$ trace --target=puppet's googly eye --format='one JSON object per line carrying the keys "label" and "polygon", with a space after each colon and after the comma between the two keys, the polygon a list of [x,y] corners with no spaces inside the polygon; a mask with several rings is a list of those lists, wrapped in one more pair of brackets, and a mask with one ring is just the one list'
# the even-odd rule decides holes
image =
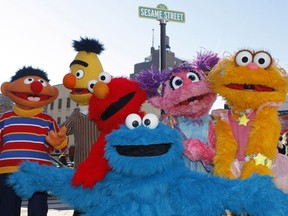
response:
{"label": "puppet's googly eye", "polygon": [[187,78],[191,80],[193,82],[198,82],[200,79],[197,73],[191,71],[187,73]]}
{"label": "puppet's googly eye", "polygon": [[155,129],[158,125],[159,121],[158,117],[154,114],[153,113],[149,113],[145,115],[142,121],[142,122],[144,126],[149,128],[150,129]]}
{"label": "puppet's googly eye", "polygon": [[99,75],[98,80],[104,82],[105,83],[109,83],[111,80],[111,75],[107,72],[101,72]]}
{"label": "puppet's googly eye", "polygon": [[47,86],[47,82],[45,80],[41,79],[37,80],[42,84],[43,87],[46,87]]}
{"label": "puppet's googly eye", "polygon": [[247,50],[242,50],[244,51],[240,51],[236,54],[235,59],[237,65],[240,66],[245,66],[252,62],[253,57],[251,52]]}
{"label": "puppet's googly eye", "polygon": [[87,85],[87,89],[88,89],[90,93],[93,93],[93,88],[95,84],[97,81],[95,80],[90,80]]}
{"label": "puppet's googly eye", "polygon": [[256,53],[256,55],[254,57],[254,63],[256,63],[258,67],[265,68],[269,67],[272,62],[272,59],[270,55],[266,52],[261,51],[261,52]]}
{"label": "puppet's googly eye", "polygon": [[133,114],[135,113],[131,114],[130,114],[126,117],[125,122],[126,126],[130,129],[134,129],[140,126],[141,124],[141,117],[137,114]]}
{"label": "puppet's googly eye", "polygon": [[24,81],[25,84],[31,84],[34,80],[35,79],[28,77],[30,78],[26,78]]}
{"label": "puppet's googly eye", "polygon": [[179,88],[183,85],[183,81],[180,77],[176,76],[173,76],[170,80],[169,85],[170,83],[170,87],[174,90]]}
{"label": "puppet's googly eye", "polygon": [[77,70],[75,74],[76,78],[79,79],[83,78],[84,74],[84,71],[80,69],[81,70]]}

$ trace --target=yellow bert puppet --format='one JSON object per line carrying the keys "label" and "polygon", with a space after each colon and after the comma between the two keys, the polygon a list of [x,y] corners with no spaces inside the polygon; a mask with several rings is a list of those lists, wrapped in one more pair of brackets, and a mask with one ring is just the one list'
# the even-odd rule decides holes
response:
{"label": "yellow bert puppet", "polygon": [[74,161],[74,165],[77,169],[79,163],[84,161],[87,157],[90,151],[92,146],[97,140],[99,136],[99,132],[95,123],[96,122],[90,120],[88,114],[88,106],[91,95],[92,96],[94,84],[98,81],[99,77],[103,71],[102,65],[98,57],[98,56],[104,49],[103,45],[98,40],[87,38],[81,38],[80,41],[73,41],[73,47],[78,53],[70,65],[70,73],[66,74],[63,79],[63,84],[66,88],[71,90],[69,97],[80,106],[75,109],[68,119],[63,123],[67,128],[67,135],[74,134],[75,150]]}

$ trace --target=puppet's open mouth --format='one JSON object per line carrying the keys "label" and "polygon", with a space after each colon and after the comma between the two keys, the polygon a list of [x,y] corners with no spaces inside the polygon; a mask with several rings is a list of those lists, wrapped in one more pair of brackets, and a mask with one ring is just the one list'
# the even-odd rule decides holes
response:
{"label": "puppet's open mouth", "polygon": [[226,87],[237,90],[251,90],[261,92],[268,91],[270,92],[276,90],[273,88],[261,85],[247,84],[229,84],[227,85],[226,86]]}
{"label": "puppet's open mouth", "polygon": [[76,88],[72,89],[70,93],[73,94],[85,94],[90,93],[88,89],[86,88]]}
{"label": "puppet's open mouth", "polygon": [[50,98],[50,96],[46,95],[33,94],[29,93],[22,93],[14,92],[13,94],[18,97],[22,99],[34,102],[42,101],[46,100]]}
{"label": "puppet's open mouth", "polygon": [[120,146],[118,145],[114,147],[116,147],[116,151],[121,155],[126,156],[136,157],[151,156],[155,156],[162,155],[168,152],[171,147],[172,143],[164,143],[166,144],[161,144],[143,145],[138,145]]}
{"label": "puppet's open mouth", "polygon": [[200,100],[206,95],[199,95],[201,96],[196,96],[188,98],[187,100],[183,101],[178,104],[178,105],[182,106],[180,105],[185,105],[183,106],[190,104],[188,103],[195,101],[196,100]]}
{"label": "puppet's open mouth", "polygon": [[118,111],[120,110],[134,97],[135,93],[136,92],[132,92],[130,93],[129,93],[124,96],[119,98],[119,100],[110,105],[101,115],[101,119],[104,121],[108,119]]}

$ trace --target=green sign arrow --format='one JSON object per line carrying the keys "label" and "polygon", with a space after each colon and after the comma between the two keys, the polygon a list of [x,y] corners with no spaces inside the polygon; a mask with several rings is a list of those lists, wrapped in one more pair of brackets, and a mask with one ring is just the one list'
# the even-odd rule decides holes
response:
{"label": "green sign arrow", "polygon": [[163,7],[159,8],[154,8],[139,6],[138,10],[139,16],[139,17],[143,18],[156,19],[164,19],[168,21],[184,23],[185,21],[185,13],[183,12],[174,11],[165,9],[166,8],[161,5]]}

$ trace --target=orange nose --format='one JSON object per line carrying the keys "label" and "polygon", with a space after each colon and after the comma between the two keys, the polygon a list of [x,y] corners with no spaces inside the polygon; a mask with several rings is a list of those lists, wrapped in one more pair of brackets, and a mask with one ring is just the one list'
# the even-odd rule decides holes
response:
{"label": "orange nose", "polygon": [[100,82],[95,83],[94,87],[93,88],[93,92],[95,96],[99,99],[104,99],[107,95],[109,92],[109,88],[107,84],[103,82],[100,81]]}
{"label": "orange nose", "polygon": [[33,92],[34,93],[40,93],[41,92],[43,88],[42,84],[38,81],[33,81],[31,84],[31,89]]}
{"label": "orange nose", "polygon": [[76,84],[76,80],[75,76],[69,73],[70,74],[66,74],[63,79],[63,83],[64,87],[69,88],[67,89],[72,89],[74,88]]}

